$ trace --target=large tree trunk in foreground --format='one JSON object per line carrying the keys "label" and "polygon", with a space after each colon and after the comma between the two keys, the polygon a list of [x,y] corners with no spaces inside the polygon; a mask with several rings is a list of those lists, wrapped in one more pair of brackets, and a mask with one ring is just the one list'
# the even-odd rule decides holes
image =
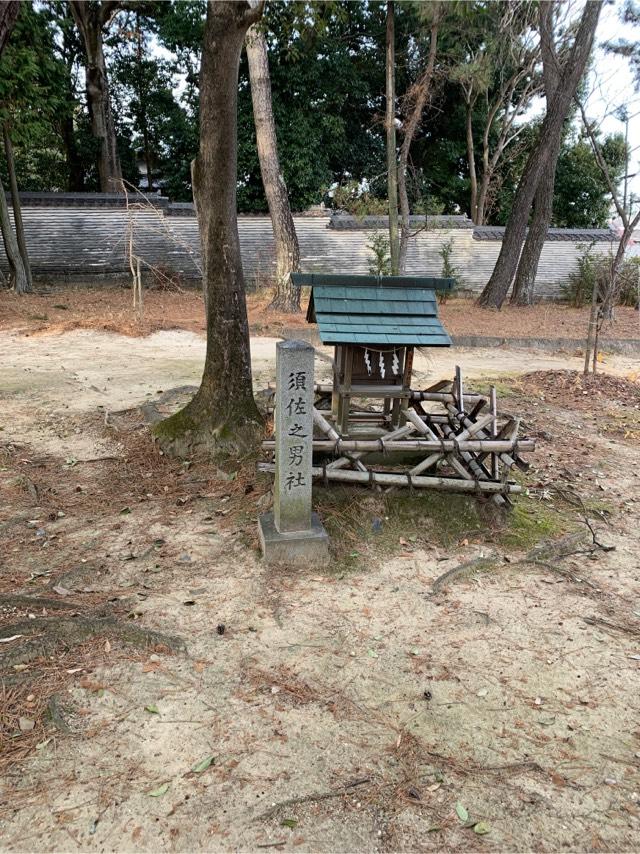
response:
{"label": "large tree trunk in foreground", "polygon": [[83,0],[71,0],[70,6],[84,46],[85,54],[86,92],[93,137],[98,141],[99,147],[97,164],[101,192],[122,192],[122,173],[117,148],[115,129],[111,105],[107,71],[103,47],[103,31],[118,10],[120,3],[107,0],[100,2],[83,2]]}
{"label": "large tree trunk in foreground", "polygon": [[276,250],[276,292],[269,308],[289,312],[300,311],[300,287],[293,284],[291,274],[300,270],[300,251],[286,186],[279,164],[276,131],[273,113],[266,36],[254,25],[247,34],[246,43],[257,145],[262,179],[271,219]]}
{"label": "large tree trunk in foreground", "polygon": [[480,305],[500,308],[508,293],[517,268],[533,200],[544,169],[548,167],[550,157],[562,132],[566,116],[589,57],[603,0],[587,0],[577,35],[568,60],[563,70],[558,87],[544,120],[537,145],[531,153],[520,181],[504,236],[500,253],[492,275],[478,301]]}
{"label": "large tree trunk in foreground", "polygon": [[32,291],[32,278],[22,216],[21,206],[15,168],[15,162],[9,128],[6,120],[3,124],[3,138],[9,178],[14,218],[14,225],[17,243],[24,270],[26,286],[20,290],[16,279],[16,292],[21,293]]}
{"label": "large tree trunk in foreground", "polygon": [[399,270],[398,194],[397,177],[396,146],[395,108],[396,101],[395,92],[395,45],[394,4],[393,0],[388,0],[386,16],[386,109],[385,122],[386,128],[388,207],[390,253],[392,275],[397,275]]}
{"label": "large tree trunk in foreground", "polygon": [[402,274],[405,270],[407,253],[410,234],[410,213],[407,186],[407,177],[410,148],[423,113],[431,88],[437,49],[438,26],[439,18],[439,2],[432,2],[433,21],[431,26],[429,51],[426,68],[417,82],[413,92],[408,93],[414,100],[412,110],[404,128],[404,136],[400,152],[398,175],[398,187],[402,220],[400,235],[398,272]]}
{"label": "large tree trunk in foreground", "polygon": [[194,194],[202,249],[203,274],[207,311],[207,345],[203,377],[198,392],[185,408],[156,426],[155,432],[164,448],[178,454],[201,449],[220,457],[243,454],[256,447],[262,435],[262,420],[253,398],[249,333],[237,221],[236,195],[237,173],[237,101],[239,61],[247,28],[258,19],[263,6],[252,9],[248,3],[209,0],[204,35],[200,87],[200,145],[192,170]]}
{"label": "large tree trunk in foreground", "polygon": [[[552,216],[556,167],[562,144],[562,134],[560,134],[550,153],[548,165],[543,172],[534,199],[532,216],[513,287],[511,302],[518,305],[529,305],[533,303],[536,277],[540,258]],[[549,109],[559,83],[560,69],[553,34],[553,17],[555,0],[542,0],[539,6],[539,25],[544,83],[547,107]]]}

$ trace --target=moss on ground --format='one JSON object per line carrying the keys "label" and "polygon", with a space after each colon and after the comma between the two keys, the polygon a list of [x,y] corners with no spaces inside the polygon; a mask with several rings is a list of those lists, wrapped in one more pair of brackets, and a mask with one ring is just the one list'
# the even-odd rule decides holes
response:
{"label": "moss on ground", "polygon": [[537,499],[533,499],[527,496],[522,496],[516,502],[506,518],[504,528],[499,534],[497,542],[506,547],[518,550],[529,550],[541,540],[547,540],[568,532],[573,526],[569,518],[556,506],[550,507]]}
{"label": "moss on ground", "polygon": [[151,431],[153,435],[161,440],[173,441],[184,436],[188,433],[196,428],[196,423],[192,417],[187,413],[186,409],[181,409],[170,416],[160,421],[152,427]]}
{"label": "moss on ground", "polygon": [[468,381],[465,385],[467,391],[489,396],[491,386],[495,387],[498,399],[512,396],[522,392],[520,378],[515,376],[505,375],[500,376],[478,379]]}
{"label": "moss on ground", "polygon": [[422,492],[368,493],[353,487],[315,487],[314,504],[330,536],[332,556],[331,572],[340,574],[365,570],[371,561],[415,548],[453,548],[464,541],[497,545],[513,551],[528,550],[541,540],[552,539],[572,529],[573,525],[569,514],[555,504],[551,507],[526,495],[519,496],[510,512],[501,511],[492,504],[479,501],[475,496]]}

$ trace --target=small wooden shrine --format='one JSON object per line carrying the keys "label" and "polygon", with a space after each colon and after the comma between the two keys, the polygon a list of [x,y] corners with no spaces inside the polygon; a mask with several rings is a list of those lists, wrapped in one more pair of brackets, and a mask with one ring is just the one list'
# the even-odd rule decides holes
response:
{"label": "small wooden shrine", "polygon": [[307,275],[297,274],[294,278],[295,283],[311,285],[311,294],[307,314],[308,323],[317,323],[322,344],[334,345],[334,369],[331,410],[339,433],[346,438],[363,418],[351,417],[351,400],[364,398],[383,401],[383,423],[394,428],[398,427],[410,394],[414,347],[449,347],[452,343],[438,317],[436,290],[452,289],[452,279],[400,276],[379,278],[374,276]]}
{"label": "small wooden shrine", "polygon": [[[332,383],[314,385],[312,477],[324,481],[367,485],[376,489],[402,487],[468,492],[487,495],[499,505],[509,504],[509,494],[522,492],[522,485],[510,478],[513,468],[528,469],[520,453],[536,449],[534,440],[519,437],[520,418],[499,415],[495,387],[487,395],[466,391],[459,367],[452,379],[440,381],[420,391],[412,388],[414,348],[451,347],[451,341],[438,316],[436,290],[452,287],[449,279],[294,274],[295,284],[312,287],[306,320],[317,323],[321,343],[334,346]],[[272,455],[276,443],[272,439],[263,442],[263,450]],[[275,472],[273,461],[259,464],[262,471]]]}

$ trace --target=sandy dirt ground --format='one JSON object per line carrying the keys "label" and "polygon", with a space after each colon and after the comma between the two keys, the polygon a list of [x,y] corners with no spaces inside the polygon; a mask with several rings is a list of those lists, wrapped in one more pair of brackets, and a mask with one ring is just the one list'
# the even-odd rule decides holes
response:
{"label": "sandy dirt ground", "polygon": [[[191,331],[162,331],[143,339],[79,329],[59,335],[0,334],[0,495],[0,640],[17,620],[67,613],[69,622],[97,607],[110,607],[125,625],[182,638],[185,649],[142,649],[117,633],[43,647],[42,658],[10,664],[2,701],[3,751],[12,758],[0,783],[0,847],[7,851],[189,851],[193,850],[390,851],[632,851],[640,848],[640,549],[640,396],[636,399],[638,360],[608,357],[601,369],[612,378],[600,394],[583,389],[575,378],[565,387],[520,374],[581,368],[574,356],[504,350],[458,350],[416,360],[419,381],[449,376],[457,362],[470,382],[498,376],[504,408],[523,415],[523,429],[540,442],[526,479],[532,494],[519,500],[513,519],[526,519],[526,537],[509,522],[479,516],[474,499],[432,498],[410,519],[382,516],[385,546],[369,533],[381,501],[366,491],[352,491],[333,514],[334,564],[325,572],[289,572],[264,567],[255,546],[255,517],[269,500],[264,480],[166,461],[152,448],[139,407],[165,399],[169,389],[198,383],[205,342]],[[275,338],[254,338],[252,345],[256,389],[273,379]],[[537,540],[560,538],[574,529],[587,537],[559,554],[522,564]],[[58,715],[40,718],[40,693],[55,681]],[[443,574],[482,555],[487,562],[437,583]],[[11,604],[11,594],[38,596],[52,604]],[[319,379],[329,376],[326,352],[316,360]],[[18,650],[21,638],[2,644]]]}
{"label": "sandy dirt ground", "polygon": [[[182,290],[145,290],[143,314],[139,316],[131,307],[131,291],[124,288],[73,288],[65,287],[22,296],[0,291],[0,330],[20,330],[24,333],[61,332],[81,328],[95,329],[137,336],[168,329],[181,329],[202,334],[205,330],[203,300],[199,292],[193,288]],[[577,349],[584,344],[590,310],[588,306],[579,309],[560,303],[543,302],[534,306],[513,308],[507,304],[499,311],[477,307],[470,299],[454,298],[439,306],[439,313],[447,329],[453,336],[478,335],[518,338],[574,339]],[[279,335],[283,331],[300,327],[308,329],[305,314],[308,303],[307,289],[303,289],[301,313],[287,314],[268,310],[270,295],[264,291],[248,294],[247,303],[250,326],[254,335]],[[617,307],[613,321],[604,324],[602,334],[605,339],[640,339],[640,313],[629,307]]]}

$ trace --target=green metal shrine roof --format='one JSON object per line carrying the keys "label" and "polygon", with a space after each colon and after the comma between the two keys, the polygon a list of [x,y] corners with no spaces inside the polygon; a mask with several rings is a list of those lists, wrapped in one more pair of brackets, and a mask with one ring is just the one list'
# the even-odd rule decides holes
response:
{"label": "green metal shrine roof", "polygon": [[293,274],[294,284],[310,285],[312,289],[307,315],[307,322],[317,322],[322,344],[351,344],[444,347],[451,346],[451,341],[439,319],[435,290],[452,288],[452,280],[421,277],[388,277],[312,274]]}

